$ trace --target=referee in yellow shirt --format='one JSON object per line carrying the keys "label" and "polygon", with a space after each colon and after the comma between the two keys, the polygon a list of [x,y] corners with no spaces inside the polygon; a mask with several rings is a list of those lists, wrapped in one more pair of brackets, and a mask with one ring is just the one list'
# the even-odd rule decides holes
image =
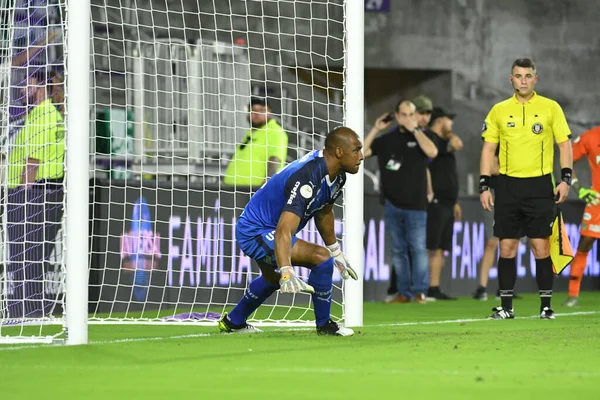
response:
{"label": "referee in yellow shirt", "polygon": [[[572,167],[571,133],[562,110],[557,102],[537,94],[534,89],[538,79],[534,62],[527,58],[519,58],[512,64],[510,79],[515,92],[511,98],[494,105],[485,120],[482,130],[484,143],[481,157],[479,190],[481,204],[485,210],[490,211],[494,208],[494,235],[500,239],[500,257],[498,263],[498,279],[502,306],[495,307],[488,319],[511,319],[515,316],[512,304],[513,291],[517,276],[516,267],[516,257],[520,237],[529,236],[531,248],[536,259],[536,279],[541,300],[540,319],[555,319],[554,312],[551,307],[551,299],[554,275],[549,252],[549,238],[557,211],[557,204],[563,203],[567,197],[571,183]],[[552,176],[555,141],[560,149],[561,182],[554,188]],[[499,175],[496,181],[495,202],[489,188],[495,152],[499,145]]]}
{"label": "referee in yellow shirt", "polygon": [[8,276],[12,290],[7,294],[9,317],[14,318],[34,318],[45,317],[54,302],[45,295],[44,283],[46,274],[56,268],[48,262],[58,232],[60,228],[63,211],[64,141],[64,125],[62,116],[53,104],[50,94],[58,90],[62,91],[62,87],[54,87],[50,93],[47,89],[48,76],[45,67],[30,67],[27,83],[24,93],[29,108],[23,128],[17,133],[14,142],[10,147],[8,159],[6,184],[8,191],[7,211],[9,255]]}

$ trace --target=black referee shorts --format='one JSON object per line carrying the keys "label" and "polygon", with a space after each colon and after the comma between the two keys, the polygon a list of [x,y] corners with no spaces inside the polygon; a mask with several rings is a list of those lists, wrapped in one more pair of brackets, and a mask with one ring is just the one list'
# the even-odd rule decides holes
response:
{"label": "black referee shorts", "polygon": [[438,202],[434,201],[428,205],[427,214],[427,223],[426,246],[427,250],[436,250],[441,249],[449,252],[452,248],[452,243],[454,219],[454,205],[452,204]]}
{"label": "black referee shorts", "polygon": [[527,178],[515,178],[504,175],[499,175],[495,186],[494,229],[494,235],[500,239],[511,238],[517,239],[526,236],[530,238],[545,238],[551,236],[552,225],[557,212],[557,207],[555,203],[554,192],[551,176],[550,174],[539,177]]}

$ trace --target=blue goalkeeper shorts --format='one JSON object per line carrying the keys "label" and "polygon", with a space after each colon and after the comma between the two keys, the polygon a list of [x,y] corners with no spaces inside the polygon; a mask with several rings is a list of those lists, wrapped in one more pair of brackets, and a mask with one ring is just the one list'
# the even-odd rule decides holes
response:
{"label": "blue goalkeeper shorts", "polygon": [[[253,228],[248,230],[248,227],[241,218],[236,225],[236,240],[240,248],[246,255],[255,260],[272,266],[278,268],[276,263],[274,247],[275,229],[269,228],[259,229]],[[298,239],[296,236],[292,236],[292,248]],[[250,231],[253,233],[246,233]]]}

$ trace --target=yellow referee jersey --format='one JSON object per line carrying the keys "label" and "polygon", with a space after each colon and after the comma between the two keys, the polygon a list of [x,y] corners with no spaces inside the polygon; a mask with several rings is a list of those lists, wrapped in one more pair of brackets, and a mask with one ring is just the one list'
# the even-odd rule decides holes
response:
{"label": "yellow referee jersey", "polygon": [[520,103],[515,96],[494,105],[485,120],[482,130],[482,137],[486,142],[499,143],[499,158],[500,174],[521,178],[544,176],[553,172],[554,142],[561,143],[569,140],[571,133],[560,105],[555,101],[535,93],[527,103]]}

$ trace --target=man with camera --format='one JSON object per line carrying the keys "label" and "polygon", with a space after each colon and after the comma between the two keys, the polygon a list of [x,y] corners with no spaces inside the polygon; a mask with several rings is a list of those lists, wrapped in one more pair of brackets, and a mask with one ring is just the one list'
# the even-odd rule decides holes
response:
{"label": "man with camera", "polygon": [[[436,145],[418,128],[415,105],[410,100],[399,100],[391,119],[387,113],[379,117],[366,137],[363,150],[365,157],[378,156],[378,162],[382,183],[382,193],[385,200],[385,222],[392,238],[392,261],[396,272],[398,294],[392,303],[406,303],[412,300],[419,303],[425,303],[425,294],[429,285],[429,272],[426,248],[427,203],[427,181],[426,174],[428,159],[437,157]],[[399,125],[377,139],[376,136],[391,125],[392,119]]]}

